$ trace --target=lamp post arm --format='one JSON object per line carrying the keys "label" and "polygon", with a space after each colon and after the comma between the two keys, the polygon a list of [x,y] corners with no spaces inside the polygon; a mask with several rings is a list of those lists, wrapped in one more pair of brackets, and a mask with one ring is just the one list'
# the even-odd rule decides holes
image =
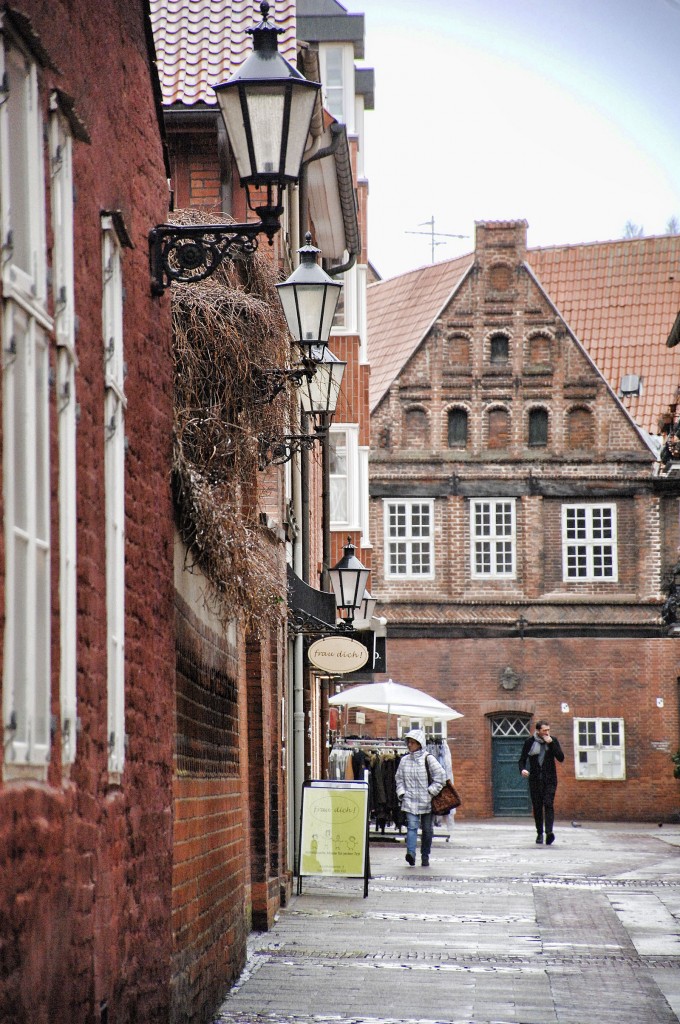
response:
{"label": "lamp post arm", "polygon": [[170,283],[195,283],[211,276],[225,260],[232,259],[238,255],[251,255],[258,247],[258,236],[265,233],[271,244],[273,237],[280,228],[278,217],[262,217],[264,210],[259,208],[260,220],[247,223],[219,224],[197,224],[183,225],[161,224],[152,229],[149,235],[149,252],[152,294],[161,296]]}

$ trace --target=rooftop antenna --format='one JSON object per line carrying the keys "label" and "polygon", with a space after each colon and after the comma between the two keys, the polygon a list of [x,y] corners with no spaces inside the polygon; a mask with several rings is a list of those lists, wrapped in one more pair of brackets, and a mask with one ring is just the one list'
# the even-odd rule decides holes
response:
{"label": "rooftop antenna", "polygon": [[433,214],[431,218],[428,222],[423,222],[418,226],[430,226],[430,231],[426,232],[406,231],[405,233],[424,235],[429,235],[431,239],[431,262],[435,263],[435,247],[438,245],[448,244],[443,241],[436,241],[437,238],[447,238],[451,237],[461,239],[470,237],[462,234],[452,234],[435,232],[435,219]]}

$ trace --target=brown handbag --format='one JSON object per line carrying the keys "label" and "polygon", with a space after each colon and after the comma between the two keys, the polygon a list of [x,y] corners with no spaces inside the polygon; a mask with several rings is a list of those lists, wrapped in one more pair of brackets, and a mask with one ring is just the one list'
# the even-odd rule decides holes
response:
{"label": "brown handbag", "polygon": [[443,815],[460,806],[462,802],[461,798],[451,780],[447,780],[444,786],[440,792],[432,798],[432,812],[438,815]]}
{"label": "brown handbag", "polygon": [[[460,796],[451,780],[447,779],[441,791],[431,798],[432,812],[437,815],[444,815],[461,805],[462,801]],[[431,784],[431,776],[427,758],[432,755],[427,754],[426,757],[426,767],[428,779],[428,785]]]}

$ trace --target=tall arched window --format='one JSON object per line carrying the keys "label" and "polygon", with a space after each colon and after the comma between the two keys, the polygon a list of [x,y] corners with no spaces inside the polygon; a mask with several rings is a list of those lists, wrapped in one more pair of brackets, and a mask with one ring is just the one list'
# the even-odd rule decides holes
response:
{"label": "tall arched window", "polygon": [[548,412],[544,409],[533,409],[529,412],[528,427],[528,445],[532,447],[543,447],[547,445],[548,441]]}
{"label": "tall arched window", "polygon": [[507,409],[497,408],[489,411],[488,416],[488,447],[493,449],[504,448],[508,447],[510,440],[510,416]]}
{"label": "tall arched window", "polygon": [[530,365],[535,366],[549,366],[551,363],[551,345],[550,338],[545,335],[540,334],[530,337],[528,344],[528,360]]}
{"label": "tall arched window", "polygon": [[594,420],[592,412],[585,408],[575,408],[570,411],[567,418],[567,448],[572,449],[587,449],[593,447],[595,441]]}
{"label": "tall arched window", "polygon": [[429,443],[429,425],[427,413],[423,409],[417,408],[406,410],[404,418],[404,440],[403,447],[408,448],[416,448],[420,449],[428,447]]}
{"label": "tall arched window", "polygon": [[461,408],[454,408],[448,412],[448,446],[451,448],[464,448],[467,446],[468,434],[468,414],[466,410]]}
{"label": "tall arched window", "polygon": [[490,342],[490,362],[495,365],[507,363],[509,359],[509,339],[507,335],[503,334],[496,334],[491,337]]}
{"label": "tall arched window", "polygon": [[490,268],[489,275],[489,283],[491,288],[497,291],[506,291],[511,287],[513,279],[513,273],[511,268],[505,264],[496,264]]}
{"label": "tall arched window", "polygon": [[[471,362],[470,351],[470,340],[466,335],[458,334],[450,334],[446,340],[446,352],[447,362],[449,366],[464,367],[469,367]],[[445,369],[447,368],[445,363]]]}

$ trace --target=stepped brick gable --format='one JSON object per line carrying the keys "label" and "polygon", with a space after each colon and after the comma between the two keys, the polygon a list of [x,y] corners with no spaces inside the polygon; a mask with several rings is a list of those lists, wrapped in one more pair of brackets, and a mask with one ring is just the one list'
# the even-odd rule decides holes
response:
{"label": "stepped brick gable", "polygon": [[[404,294],[415,309],[395,320],[400,278],[369,287],[369,353],[378,383],[372,391],[371,517],[374,542],[374,587],[390,625],[390,675],[406,683],[422,687],[466,715],[449,726],[456,778],[466,790],[465,815],[526,812],[520,781],[502,763],[514,741],[528,730],[533,715],[549,718],[567,753],[559,796],[565,815],[634,818],[674,814],[678,797],[669,754],[677,749],[677,682],[680,653],[662,615],[670,572],[678,559],[677,484],[658,464],[659,439],[650,436],[650,426],[667,408],[676,386],[664,343],[674,321],[673,298],[650,299],[665,271],[670,247],[678,254],[680,240],[647,240],[646,256],[620,254],[621,243],[602,243],[603,252],[580,254],[527,249],[527,223],[516,221],[477,224],[474,254],[404,276]],[[650,320],[635,327],[636,336],[660,349],[642,365],[624,361],[638,348],[621,343],[622,330],[632,339],[634,321],[608,312],[622,294],[610,271],[625,266],[629,288]],[[643,379],[638,397],[620,391],[622,366]],[[569,282],[581,301],[567,297],[567,283],[555,268],[565,260],[571,269]],[[639,790],[642,777],[655,779],[653,802]],[[609,290],[597,279],[597,266],[609,275]],[[666,360],[665,374],[650,366]],[[557,284],[559,302],[545,281]],[[658,405],[650,405],[647,381]]]}

